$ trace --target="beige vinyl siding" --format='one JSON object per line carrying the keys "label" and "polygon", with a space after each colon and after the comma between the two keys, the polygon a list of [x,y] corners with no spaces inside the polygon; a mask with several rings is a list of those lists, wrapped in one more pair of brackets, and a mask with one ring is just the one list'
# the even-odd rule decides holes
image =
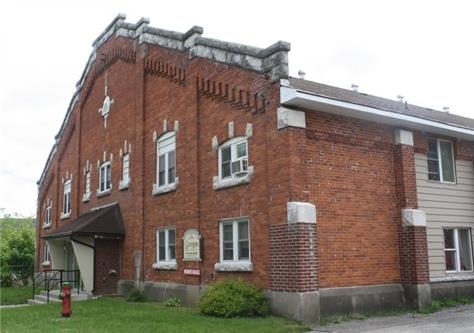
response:
{"label": "beige vinyl siding", "polygon": [[448,227],[459,228],[466,227],[474,229],[474,174],[473,163],[469,161],[455,161],[456,173],[456,184],[443,183],[436,181],[428,181],[427,172],[427,164],[426,155],[416,154],[415,160],[418,200],[419,209],[425,211],[427,222],[427,235],[430,278],[433,280],[463,276],[470,276],[474,278],[474,273],[454,273],[446,274],[445,269],[444,247],[443,240],[443,228]]}

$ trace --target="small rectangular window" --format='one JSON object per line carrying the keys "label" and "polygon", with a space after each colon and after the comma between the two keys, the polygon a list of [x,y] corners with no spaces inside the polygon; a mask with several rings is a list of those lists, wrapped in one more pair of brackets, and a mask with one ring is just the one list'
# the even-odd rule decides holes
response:
{"label": "small rectangular window", "polygon": [[122,179],[124,183],[128,183],[129,181],[129,155],[128,153],[123,156],[122,165]]}
{"label": "small rectangular window", "polygon": [[90,180],[91,176],[90,175],[90,171],[87,171],[86,173],[85,182],[86,180],[85,188],[85,192],[86,194],[91,192],[90,184]]}
{"label": "small rectangular window", "polygon": [[455,169],[453,149],[453,145],[451,141],[441,139],[433,138],[429,138],[428,141],[427,160],[428,168],[428,179],[432,180],[455,183]]}
{"label": "small rectangular window", "polygon": [[444,230],[444,247],[445,257],[446,271],[451,272],[455,272],[472,271],[473,269],[471,228],[448,228]]}

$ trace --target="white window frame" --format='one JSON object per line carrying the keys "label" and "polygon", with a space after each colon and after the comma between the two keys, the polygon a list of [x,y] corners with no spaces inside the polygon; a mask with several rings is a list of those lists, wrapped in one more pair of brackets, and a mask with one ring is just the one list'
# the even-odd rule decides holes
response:
{"label": "white window frame", "polygon": [[[162,135],[157,139],[156,144],[156,182],[153,186],[153,195],[161,194],[176,190],[177,186],[179,182],[179,177],[177,177],[176,140],[176,131],[171,131]],[[161,171],[164,173],[164,181],[160,184],[160,158],[164,158],[164,170]],[[172,158],[174,166],[173,176],[173,180],[170,182],[170,158]]]}
{"label": "white window frame", "polygon": [[46,242],[44,243],[43,252],[43,262],[40,264],[44,267],[47,267],[51,265],[51,255],[48,243]]}
{"label": "white window frame", "polygon": [[[447,270],[445,261],[445,268],[447,273],[466,273],[473,272],[474,262],[473,263],[472,240],[472,232],[471,228],[454,228],[448,227],[450,228],[443,228],[443,243],[444,253],[449,252],[455,252],[455,264],[456,270]],[[459,230],[468,230],[469,249],[471,268],[471,270],[461,270],[461,260],[459,238]],[[446,245],[444,241],[444,232],[447,230],[453,230],[454,238],[454,248],[446,248]],[[446,254],[445,257],[446,259]]]}
{"label": "white window frame", "polygon": [[[242,184],[246,184],[250,182],[250,178],[253,173],[253,166],[249,166],[249,150],[248,137],[244,136],[232,138],[221,144],[218,148],[218,175],[214,177],[213,186],[215,190],[234,186]],[[231,158],[229,162],[230,171],[230,175],[223,176],[223,151],[230,148]],[[238,151],[237,147],[244,144],[246,154],[238,157]]]}
{"label": "white window frame", "polygon": [[[154,269],[167,270],[177,270],[176,252],[177,246],[176,228],[162,228],[156,230],[156,263],[152,264]],[[160,233],[164,233],[165,237],[164,252],[165,250],[165,259],[160,259],[160,243]],[[170,245],[170,231],[174,232],[174,258],[171,257]]]}
{"label": "white window frame", "polygon": [[130,155],[129,153],[125,153],[122,157],[122,178],[119,183],[119,189],[121,190],[126,189],[129,187],[130,181]]}
{"label": "white window frame", "polygon": [[52,203],[50,203],[45,207],[44,212],[44,221],[43,228],[47,228],[47,227],[51,226],[52,222]]}
{"label": "white window frame", "polygon": [[65,181],[63,185],[63,202],[62,209],[61,218],[66,218],[70,216],[71,212],[72,186],[72,182],[69,178],[69,180]]}
{"label": "white window frame", "polygon": [[[251,260],[251,240],[250,223],[249,219],[245,218],[240,218],[236,219],[231,219],[223,220],[219,222],[219,253],[220,262],[215,264],[215,269],[218,271],[252,271],[253,268]],[[242,240],[239,239],[239,224],[247,222],[247,233],[248,239],[244,240],[248,242],[248,258],[240,259],[239,256],[239,244]],[[232,227],[232,242],[233,258],[230,260],[224,260],[224,226],[231,225]]]}
{"label": "white window frame", "polygon": [[112,168],[111,161],[105,161],[100,165],[99,170],[99,187],[97,190],[97,195],[104,195],[110,193],[112,189]]}
{"label": "white window frame", "polygon": [[91,192],[91,171],[86,171],[85,176],[85,193],[83,194],[82,201],[85,202],[89,201]]}
{"label": "white window frame", "polygon": [[[437,156],[438,169],[439,175],[439,179],[430,179],[430,173],[428,160],[435,160],[429,157],[429,151],[427,151],[427,162],[428,180],[454,184],[456,183],[456,169],[454,153],[454,142],[449,140],[438,138],[431,137],[427,140],[436,140],[437,152],[436,150]],[[449,143],[451,148],[452,163],[453,173],[453,181],[447,180],[444,179],[443,167],[441,149],[441,142]]]}

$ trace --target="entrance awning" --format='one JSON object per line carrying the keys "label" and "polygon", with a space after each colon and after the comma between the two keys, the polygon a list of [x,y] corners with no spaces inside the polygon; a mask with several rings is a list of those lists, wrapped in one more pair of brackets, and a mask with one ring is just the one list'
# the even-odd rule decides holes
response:
{"label": "entrance awning", "polygon": [[93,210],[83,214],[70,223],[66,223],[59,228],[55,230],[50,234],[41,237],[45,239],[50,239],[63,237],[82,236],[91,236],[109,238],[107,237],[120,238],[124,238],[125,230],[119,204],[118,203],[113,205]]}

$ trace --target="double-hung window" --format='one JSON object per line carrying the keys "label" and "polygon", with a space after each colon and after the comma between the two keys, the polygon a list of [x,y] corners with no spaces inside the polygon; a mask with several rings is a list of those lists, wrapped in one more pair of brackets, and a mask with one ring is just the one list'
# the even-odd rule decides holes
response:
{"label": "double-hung window", "polygon": [[453,148],[453,143],[447,140],[436,138],[429,138],[428,140],[427,163],[428,161],[428,179],[437,181],[455,183],[455,172]]}
{"label": "double-hung window", "polygon": [[164,229],[160,229],[156,231],[157,253],[157,262],[154,266],[154,268],[159,269],[169,269],[169,270],[177,268],[176,261],[176,229],[172,228],[168,228]]}
{"label": "double-hung window", "polygon": [[154,194],[163,193],[170,191],[175,190],[179,179],[176,176],[176,136],[175,132],[168,132],[160,137],[157,142],[157,171],[156,184],[154,184],[153,191]]}
{"label": "double-hung window", "polygon": [[220,179],[223,179],[235,177],[240,177],[246,175],[248,171],[248,155],[247,138],[237,138],[223,144],[219,149],[219,175]]}
{"label": "double-hung window", "polygon": [[128,188],[130,182],[129,165],[129,153],[127,153],[122,156],[122,178],[119,183],[119,189],[124,189]]}
{"label": "double-hung window", "polygon": [[99,194],[110,191],[112,186],[111,177],[111,163],[112,162],[108,161],[101,164],[99,172],[99,185],[98,194]]}
{"label": "double-hung window", "polygon": [[89,201],[91,193],[91,173],[90,171],[86,171],[85,176],[85,193],[83,193],[82,201],[85,202]]}
{"label": "double-hung window", "polygon": [[50,202],[49,205],[45,207],[44,218],[44,223],[43,227],[48,227],[51,225],[52,221],[52,205]]}
{"label": "double-hung window", "polygon": [[472,243],[471,230],[468,228],[446,228],[444,231],[444,247],[445,257],[446,271],[451,272],[473,271],[472,247]]}
{"label": "double-hung window", "polygon": [[62,217],[67,217],[70,215],[71,209],[71,180],[68,180],[64,182],[63,189],[63,198]]}
{"label": "double-hung window", "polygon": [[47,242],[44,243],[43,252],[43,259],[42,266],[49,266],[51,263],[51,259],[50,250]]}
{"label": "double-hung window", "polygon": [[252,270],[250,252],[249,221],[246,219],[239,219],[235,220],[228,220],[220,222],[219,226],[220,240],[220,262],[216,264],[215,269],[222,271],[248,271]]}

